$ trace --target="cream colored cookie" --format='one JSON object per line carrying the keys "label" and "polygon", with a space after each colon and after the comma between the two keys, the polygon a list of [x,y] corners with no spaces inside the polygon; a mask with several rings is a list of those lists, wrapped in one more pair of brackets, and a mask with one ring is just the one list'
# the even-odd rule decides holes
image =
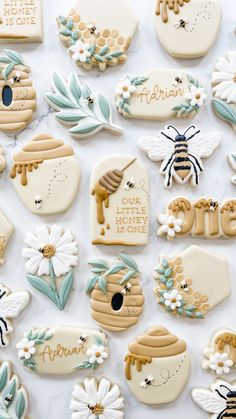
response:
{"label": "cream colored cookie", "polygon": [[108,342],[105,334],[97,329],[74,327],[57,327],[52,329],[44,328],[32,328],[25,333],[23,339],[15,346],[18,350],[18,357],[22,364],[30,370],[37,373],[53,375],[68,374],[85,369],[88,370],[94,370],[103,364],[108,357]]}
{"label": "cream colored cookie", "polygon": [[164,310],[173,315],[195,319],[203,319],[207,313],[229,296],[231,292],[228,264],[227,260],[223,257],[196,246],[190,246],[173,259],[169,259],[165,256],[161,256],[160,263],[154,270],[154,277],[157,281],[157,287],[153,290],[157,296],[157,301]]}
{"label": "cream colored cookie", "polygon": [[158,405],[172,402],[177,399],[187,383],[190,371],[190,358],[187,349],[186,343],[170,333],[167,329],[161,326],[155,326],[142,335],[141,335],[133,342],[128,347],[129,351],[125,358],[125,374],[130,390],[138,400],[145,404]]}
{"label": "cream colored cookie", "polygon": [[6,159],[4,150],[2,146],[0,146],[0,173],[1,175],[4,171],[6,167]]}
{"label": "cream colored cookie", "polygon": [[216,40],[220,27],[222,16],[221,6],[218,0],[156,0],[155,9],[155,26],[160,42],[169,54],[177,58],[196,58],[206,55]]}
{"label": "cream colored cookie", "polygon": [[2,265],[5,261],[4,255],[9,241],[14,230],[14,227],[5,215],[1,212],[0,213],[0,265]]}
{"label": "cream colored cookie", "polygon": [[92,244],[119,245],[144,245],[148,242],[149,220],[149,187],[147,173],[141,162],[137,158],[127,155],[112,155],[100,161],[95,167],[92,173],[90,182],[91,188],[91,224]]}
{"label": "cream colored cookie", "polygon": [[228,374],[236,367],[236,334],[233,330],[225,328],[226,329],[219,329],[215,332],[211,338],[208,346],[204,348],[203,352],[202,367],[204,370],[208,370],[214,373],[219,376],[223,375]]}
{"label": "cream colored cookie", "polygon": [[100,259],[89,261],[92,273],[87,282],[86,291],[91,297],[92,318],[97,321],[103,329],[114,331],[123,331],[134,325],[138,322],[139,318],[143,311],[144,299],[140,284],[138,267],[136,263],[130,256],[123,254],[119,254],[119,258],[118,262],[110,263],[106,260]]}
{"label": "cream colored cookie", "polygon": [[17,194],[28,209],[35,214],[40,215],[47,215],[56,214],[67,210],[72,205],[78,190],[80,178],[80,168],[72,147],[66,144],[61,140],[57,140],[49,134],[39,134],[19,152],[13,156],[14,160],[10,175]]}
{"label": "cream colored cookie", "polygon": [[127,58],[127,52],[138,25],[138,21],[129,6],[128,1],[124,0],[88,0],[77,0],[76,4],[67,17],[62,16],[58,16],[57,20],[59,28],[59,38],[62,42],[75,63],[87,70],[97,68],[103,72],[109,66],[113,66],[124,63]]}

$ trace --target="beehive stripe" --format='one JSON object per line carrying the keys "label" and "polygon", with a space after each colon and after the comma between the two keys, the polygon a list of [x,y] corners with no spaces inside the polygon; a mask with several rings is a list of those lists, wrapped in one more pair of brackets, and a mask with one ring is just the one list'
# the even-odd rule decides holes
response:
{"label": "beehive stripe", "polygon": [[27,100],[21,100],[13,101],[11,105],[7,109],[1,102],[0,105],[0,112],[3,111],[5,111],[12,114],[15,112],[17,112],[19,116],[21,111],[30,110],[33,112],[36,108],[36,104],[35,100],[29,100],[25,99]]}
{"label": "beehive stripe", "polygon": [[[24,79],[26,80],[21,80],[20,83],[14,85],[10,85],[11,88],[12,86],[12,90],[13,90],[18,87],[32,87],[33,85],[32,81],[29,79]],[[0,81],[0,89],[2,89],[5,85],[6,87],[6,82],[1,80]]]}
{"label": "beehive stripe", "polygon": [[[97,289],[95,289],[92,294],[92,298],[97,299],[104,302],[109,301],[111,301],[111,299],[114,294],[114,290],[110,291],[108,290],[106,294],[104,294],[101,290]],[[138,296],[142,295],[142,291],[141,291],[140,287],[132,287],[132,292],[125,295],[126,297],[131,296]],[[117,286],[117,288],[115,292],[121,292],[121,291],[120,287]],[[109,288],[110,288],[109,284],[108,287]]]}
{"label": "beehive stripe", "polygon": [[137,316],[131,317],[112,316],[108,314],[97,312],[96,312],[92,310],[92,317],[106,328],[107,326],[105,325],[119,327],[127,328],[137,323],[138,319],[138,317]]}
{"label": "beehive stripe", "polygon": [[[122,307],[119,311],[114,311],[109,303],[96,300],[91,300],[91,306],[94,311],[98,311],[104,313],[108,313],[112,315],[116,315],[119,316],[119,317],[129,315],[125,313],[127,313],[129,308],[133,309],[132,310],[132,315],[138,316],[142,313],[143,309],[143,305],[139,307],[137,302],[135,297],[131,303],[131,300],[127,301],[127,305],[123,304]],[[143,301],[142,300],[142,305],[143,303]],[[130,304],[128,304],[129,301]]]}
{"label": "beehive stripe", "polygon": [[111,326],[103,324],[104,323],[100,322],[99,323],[102,328],[108,330],[106,331],[110,331],[114,332],[113,331],[117,332],[121,332],[126,330],[126,327]]}
{"label": "beehive stripe", "polygon": [[23,130],[28,125],[30,121],[26,121],[28,122],[23,122],[7,124],[0,124],[0,131],[7,132],[19,132]]}
{"label": "beehive stripe", "polygon": [[33,113],[32,109],[27,109],[29,110],[15,111],[10,111],[12,112],[4,111],[0,111],[0,124],[3,125],[7,126],[7,124],[11,124],[20,123],[28,123],[29,120],[32,119],[33,115]]}
{"label": "beehive stripe", "polygon": [[[24,100],[25,96],[25,87],[20,87],[20,86],[12,89],[13,95],[13,100],[20,100],[18,99]],[[29,87],[27,90],[27,100],[31,100],[36,98],[36,92],[34,88],[30,86]]]}

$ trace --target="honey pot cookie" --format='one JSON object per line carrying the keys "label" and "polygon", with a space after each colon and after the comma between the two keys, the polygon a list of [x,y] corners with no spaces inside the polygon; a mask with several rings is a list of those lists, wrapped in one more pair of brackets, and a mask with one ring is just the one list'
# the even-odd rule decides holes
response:
{"label": "honey pot cookie", "polygon": [[130,390],[139,401],[146,404],[157,405],[174,402],[183,390],[188,380],[190,372],[190,358],[187,350],[187,346],[185,342],[172,334],[165,328],[161,326],[155,326],[142,335],[141,335],[133,342],[128,347],[129,351],[125,358],[125,374]]}
{"label": "honey pot cookie", "polygon": [[27,208],[36,215],[50,215],[59,213],[67,210],[72,204],[78,190],[80,178],[80,168],[72,147],[60,140],[54,138],[49,134],[39,134],[20,151],[13,156],[14,162],[10,175],[15,189],[18,195]]}
{"label": "honey pot cookie", "polygon": [[214,373],[219,376],[230,373],[236,366],[236,334],[233,330],[225,328],[226,329],[219,329],[215,332],[211,338],[208,346],[204,348],[203,353],[202,368],[209,371]]}
{"label": "honey pot cookie", "polygon": [[7,247],[9,241],[12,235],[14,230],[14,226],[13,225],[4,214],[0,211],[0,265],[1,265],[5,262],[5,258],[4,257]]}
{"label": "honey pot cookie", "polygon": [[98,259],[89,262],[92,274],[87,283],[86,288],[86,292],[90,294],[91,300],[92,317],[99,323],[102,328],[112,331],[123,331],[137,323],[143,310],[144,299],[139,279],[139,272],[137,264],[130,256],[123,254],[119,254],[119,262],[111,263],[102,259]]}

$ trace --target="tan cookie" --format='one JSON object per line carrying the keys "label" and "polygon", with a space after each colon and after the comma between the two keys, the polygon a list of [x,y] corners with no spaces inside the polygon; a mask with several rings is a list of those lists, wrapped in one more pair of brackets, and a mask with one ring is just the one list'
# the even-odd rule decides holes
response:
{"label": "tan cookie", "polygon": [[202,365],[203,369],[211,371],[219,376],[225,374],[229,374],[231,371],[231,369],[236,367],[236,334],[233,330],[225,328],[226,329],[219,329],[215,332],[211,338],[208,346],[204,348],[203,355]]}

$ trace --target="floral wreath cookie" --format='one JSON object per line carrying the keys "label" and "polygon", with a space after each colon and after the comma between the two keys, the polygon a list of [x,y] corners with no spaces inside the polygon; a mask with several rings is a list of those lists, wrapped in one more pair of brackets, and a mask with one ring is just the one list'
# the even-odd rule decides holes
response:
{"label": "floral wreath cookie", "polygon": [[32,85],[32,81],[29,79],[30,67],[25,65],[23,59],[19,53],[15,51],[6,49],[4,51],[5,55],[0,56],[0,90],[1,94],[0,107],[0,131],[13,133],[23,131],[32,120],[36,108],[36,92]]}
{"label": "floral wreath cookie", "polygon": [[147,119],[160,121],[164,121],[173,118],[190,118],[196,115],[204,104],[207,97],[202,84],[190,74],[180,70],[170,70],[154,69],[143,75],[129,75],[121,79],[116,88],[115,95],[116,105],[119,113],[126,118]]}
{"label": "floral wreath cookie", "polygon": [[22,249],[22,257],[27,259],[25,266],[27,273],[27,279],[32,286],[34,288],[49,298],[60,310],[64,310],[66,304],[68,300],[73,287],[74,277],[73,269],[78,263],[78,246],[70,230],[65,231],[59,226],[54,224],[51,228],[45,225],[36,228],[34,233],[27,233],[24,243],[28,246]]}
{"label": "floral wreath cookie", "polygon": [[154,270],[154,277],[157,281],[157,287],[153,290],[157,297],[157,301],[164,310],[173,315],[195,319],[203,319],[208,312],[230,295],[231,291],[230,286],[230,281],[227,260],[223,257],[207,251],[196,246],[190,246],[175,258],[169,260],[166,256],[161,256],[160,263]]}
{"label": "floral wreath cookie", "polygon": [[220,143],[222,136],[218,133],[201,134],[201,131],[192,125],[185,129],[182,133],[178,131],[176,127],[172,125],[167,125],[163,131],[161,131],[159,137],[144,137],[140,138],[139,143],[140,148],[146,153],[151,160],[156,161],[162,161],[160,172],[161,175],[165,176],[164,187],[171,188],[174,180],[180,184],[186,184],[188,181],[193,186],[199,185],[199,176],[203,169],[203,164],[201,158],[206,158],[211,156]]}
{"label": "floral wreath cookie", "polygon": [[70,12],[68,17],[60,16],[57,19],[59,30],[59,38],[76,64],[87,70],[91,70],[94,68],[104,71],[108,67],[124,63],[127,58],[126,53],[135,34],[138,24],[137,20],[130,9],[127,0],[119,0],[119,3],[115,0],[77,0],[76,5]]}
{"label": "floral wreath cookie", "polygon": [[14,230],[14,226],[12,224],[4,214],[0,211],[0,265],[4,264],[5,260],[4,256],[7,248],[8,243],[12,235]]}
{"label": "floral wreath cookie", "polygon": [[231,369],[236,367],[236,334],[233,330],[227,329],[218,329],[211,338],[208,347],[205,348],[203,352],[202,368],[205,370],[209,370],[219,376],[223,374],[229,374],[231,371]]}
{"label": "floral wreath cookie", "polygon": [[121,395],[119,386],[116,384],[112,384],[109,379],[103,377],[99,380],[94,377],[86,377],[83,381],[76,384],[73,391],[70,409],[73,413],[71,415],[71,419],[79,418],[84,419],[90,418],[91,419],[109,418],[116,419],[123,418],[124,414],[123,410],[124,406],[124,399]]}
{"label": "floral wreath cookie", "polygon": [[119,254],[119,261],[111,264],[107,260],[99,259],[89,262],[91,269],[92,275],[88,280],[86,288],[86,292],[91,295],[91,301],[92,317],[99,323],[102,328],[112,331],[123,331],[137,323],[143,310],[144,299],[139,279],[139,272],[137,264],[130,256],[123,254]]}
{"label": "floral wreath cookie", "polygon": [[146,404],[158,404],[170,403],[177,399],[187,383],[190,372],[190,358],[187,349],[186,343],[170,333],[167,329],[161,326],[155,326],[139,337],[128,346],[129,351],[125,358],[125,374],[130,390],[139,401]]}
{"label": "floral wreath cookie", "polygon": [[57,327],[53,329],[43,328],[31,328],[25,333],[23,339],[17,343],[16,347],[18,351],[18,357],[22,365],[35,373],[55,375],[68,374],[85,369],[93,371],[100,367],[109,356],[108,349],[108,342],[105,334],[97,329],[88,329],[76,327]]}

